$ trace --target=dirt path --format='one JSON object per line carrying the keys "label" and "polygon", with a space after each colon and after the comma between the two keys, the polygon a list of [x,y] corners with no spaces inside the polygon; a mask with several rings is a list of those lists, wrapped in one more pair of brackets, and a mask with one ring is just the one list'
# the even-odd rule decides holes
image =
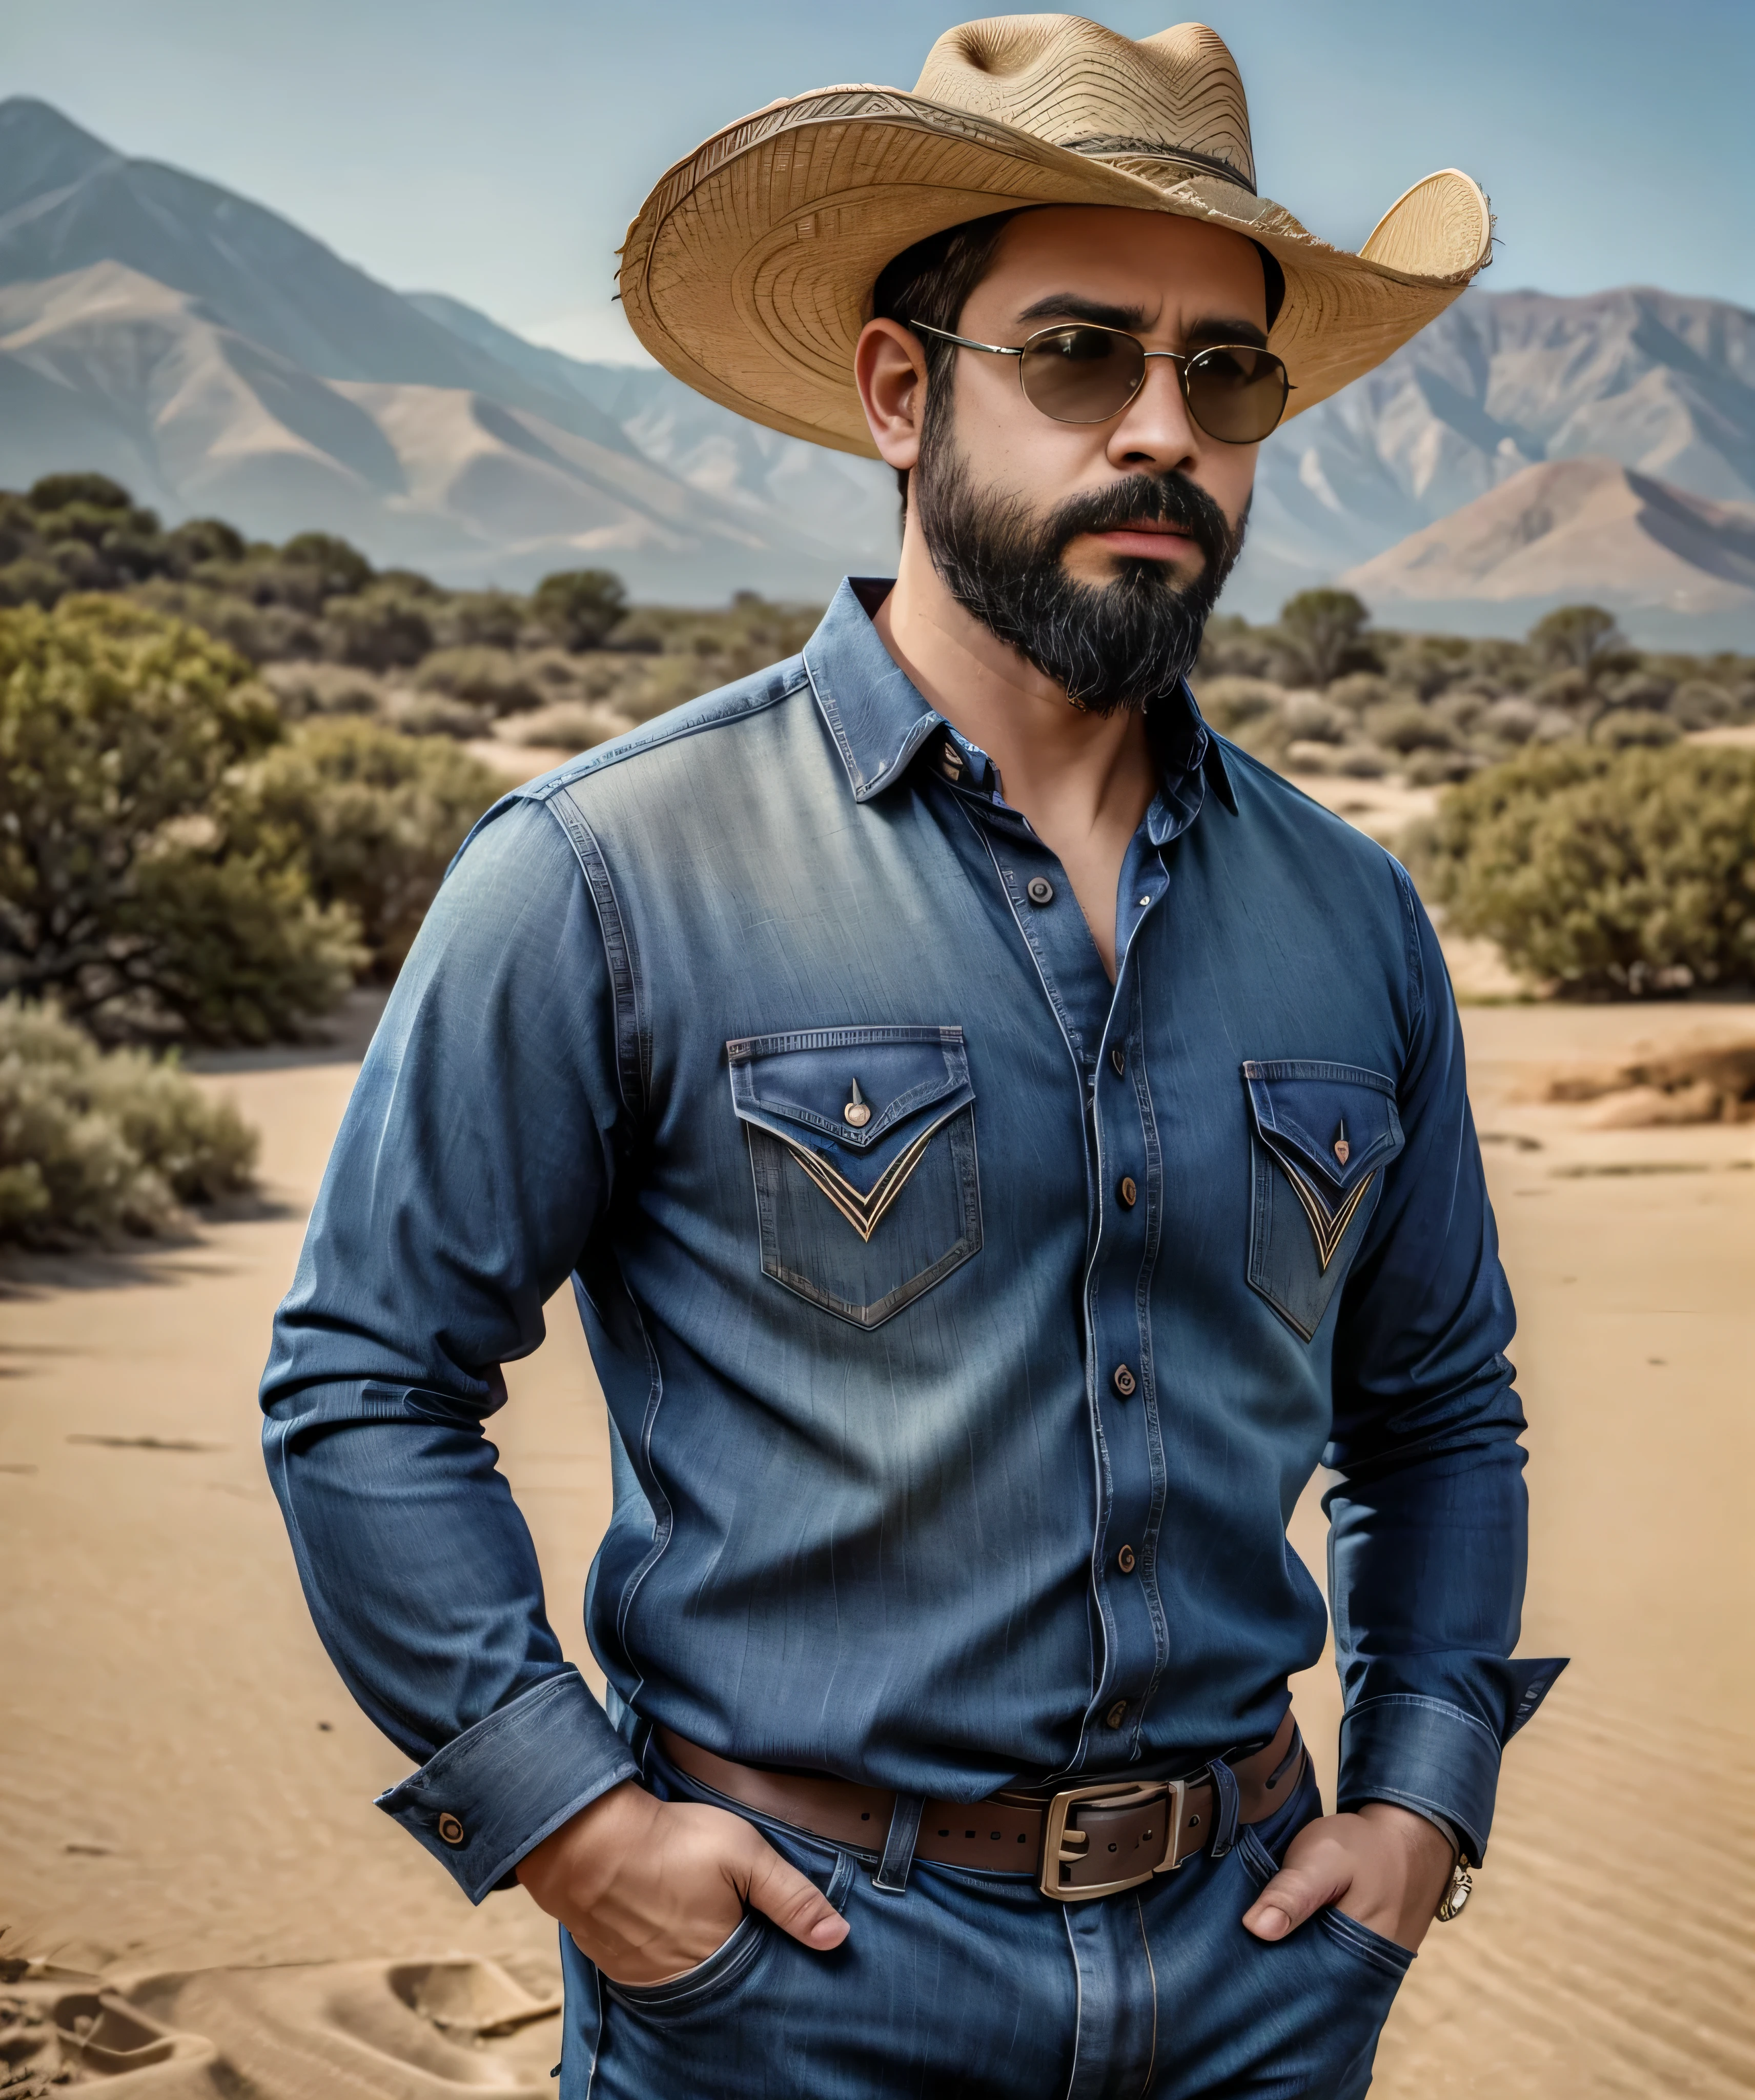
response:
{"label": "dirt path", "polygon": [[[1524,1651],[1577,1658],[1534,1726],[1508,1752],[1493,1851],[1466,1921],[1434,1935],[1391,2018],[1376,2089],[1389,2096],[1732,2095],[1755,2084],[1750,2019],[1755,1843],[1748,1493],[1755,1346],[1755,1126],[1595,1133],[1578,1113],[1517,1099],[1546,1063],[1631,1055],[1638,1041],[1755,1034],[1755,1008],[1687,1007],[1652,1012],[1493,1007],[1467,1012],[1476,1105],[1522,1326],[1515,1353],[1532,1427],[1535,1529]],[[378,1996],[364,2091],[411,2093],[408,2033],[449,2032],[391,1957],[494,1957],[540,1999],[554,1982],[552,1929],[515,1893],[473,1909],[370,1802],[404,1767],[346,1700],[312,1633],[258,1455],[254,1392],[268,1327],[355,1068],[337,1061],[234,1071],[207,1079],[264,1131],[266,1173],[283,1214],[214,1228],[198,1244],[123,1260],[13,1264],[0,1304],[0,1950],[108,1973],[358,1961],[322,2002],[277,1984],[284,2032],[331,2030],[368,1982]],[[543,1350],[509,1374],[513,1401],[498,1420],[505,1467],[535,1533],[562,1641],[589,1673],[578,1603],[609,1496],[602,1409],[569,1299],[560,1299]],[[260,2031],[267,1983],[213,1979],[147,1995],[170,2022]],[[1299,1692],[1311,1734],[1333,1741],[1333,1677],[1321,1670]],[[323,2092],[333,2070],[271,2076],[251,2070],[262,2094]],[[1321,1563],[1314,1490],[1294,1529],[1300,1549]],[[529,2063],[548,2046],[540,2022],[527,2030]]]}

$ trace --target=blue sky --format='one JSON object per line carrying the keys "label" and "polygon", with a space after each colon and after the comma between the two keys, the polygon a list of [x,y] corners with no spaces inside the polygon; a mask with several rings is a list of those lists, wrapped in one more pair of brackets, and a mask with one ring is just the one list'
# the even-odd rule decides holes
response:
{"label": "blue sky", "polygon": [[[449,291],[514,325],[585,355],[637,355],[610,302],[614,249],[646,190],[667,165],[717,127],[779,95],[849,80],[911,86],[932,38],[967,13],[951,0],[756,0],[610,5],[597,0],[3,0],[0,92],[40,95],[125,152],[166,160],[269,204],[393,285]],[[1575,293],[1634,281],[1755,303],[1755,0],[1475,0],[1466,8],[1406,0],[1211,0],[1205,16],[1232,45],[1249,93],[1261,186],[1321,235],[1352,247],[1408,183],[1441,165],[1466,167],[1493,195],[1502,245],[1487,285]],[[1090,11],[1122,33],[1144,36],[1179,18],[1162,0],[1113,0]]]}

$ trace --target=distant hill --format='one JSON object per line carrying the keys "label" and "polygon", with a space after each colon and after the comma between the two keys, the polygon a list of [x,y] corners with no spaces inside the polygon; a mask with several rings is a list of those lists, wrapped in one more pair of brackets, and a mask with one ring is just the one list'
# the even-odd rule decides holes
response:
{"label": "distant hill", "polygon": [[1656,642],[1703,651],[1745,645],[1755,629],[1755,504],[1712,504],[1606,459],[1581,457],[1527,467],[1508,481],[1342,577],[1390,625],[1488,633],[1501,630],[1493,615],[1509,614],[1513,627],[1523,629],[1556,606],[1592,598],[1626,608],[1627,623]]}
{"label": "distant hill", "polygon": [[[443,293],[396,293],[270,210],[174,169],[120,155],[39,100],[0,101],[0,486],[72,465],[110,471],[173,519],[215,507],[271,536],[306,525],[346,531],[378,560],[422,563],[446,581],[527,584],[544,570],[588,559],[619,568],[642,598],[706,602],[743,587],[819,600],[844,570],[882,571],[893,562],[897,503],[887,470],[766,431],[705,400],[659,370],[583,363],[532,344]],[[1709,506],[1755,503],[1755,315],[1724,302],[1632,289],[1576,299],[1472,291],[1376,372],[1289,423],[1263,447],[1248,542],[1224,608],[1268,618],[1290,592],[1343,574],[1392,595],[1406,563],[1375,566],[1429,528],[1546,464],[1596,458]],[[1594,571],[1587,533],[1569,539],[1568,589],[1613,607],[1638,639],[1691,618],[1608,554]],[[1515,551],[1504,576],[1434,593],[1451,625],[1510,633],[1546,587],[1519,589]],[[1714,618],[1755,643],[1741,603],[1707,593]],[[1722,527],[1661,543],[1685,567]]]}

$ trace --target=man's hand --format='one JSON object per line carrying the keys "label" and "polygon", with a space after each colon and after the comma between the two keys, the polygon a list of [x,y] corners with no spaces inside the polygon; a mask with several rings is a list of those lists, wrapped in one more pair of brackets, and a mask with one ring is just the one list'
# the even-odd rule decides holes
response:
{"label": "man's hand", "polygon": [[1246,1929],[1265,1941],[1280,1940],[1329,1904],[1409,1950],[1416,1952],[1429,1928],[1453,1864],[1451,1846],[1440,1829],[1423,1818],[1391,1804],[1373,1802],[1354,1812],[1325,1816],[1307,1824],[1290,1842],[1283,1866],[1243,1917]]}
{"label": "man's hand", "polygon": [[614,1982],[638,1986],[661,1983],[702,1962],[730,1936],[748,1904],[809,1948],[824,1952],[840,1944],[850,1929],[813,1882],[790,1865],[743,1819],[708,1806],[661,1802],[629,1780],[610,1790],[534,1848],[517,1866],[517,1877],[541,1908],[566,1926],[583,1952]]}

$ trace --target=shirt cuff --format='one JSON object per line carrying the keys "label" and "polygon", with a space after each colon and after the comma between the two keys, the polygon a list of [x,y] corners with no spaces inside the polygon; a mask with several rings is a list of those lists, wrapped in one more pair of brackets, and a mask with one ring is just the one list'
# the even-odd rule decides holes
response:
{"label": "shirt cuff", "polygon": [[1372,1801],[1384,1801],[1453,1825],[1472,1863],[1480,1864],[1492,1820],[1501,1755],[1500,1745],[1488,1725],[1449,1703],[1415,1694],[1386,1694],[1363,1701],[1347,1714],[1342,1722],[1337,1808],[1344,1811]]}
{"label": "shirt cuff", "polygon": [[637,1765],[575,1667],[568,1666],[467,1729],[406,1779],[377,1798],[377,1804],[450,1871],[472,1903],[478,1904],[492,1889],[514,1885],[515,1864],[533,1847],[610,1788],[637,1774]]}

